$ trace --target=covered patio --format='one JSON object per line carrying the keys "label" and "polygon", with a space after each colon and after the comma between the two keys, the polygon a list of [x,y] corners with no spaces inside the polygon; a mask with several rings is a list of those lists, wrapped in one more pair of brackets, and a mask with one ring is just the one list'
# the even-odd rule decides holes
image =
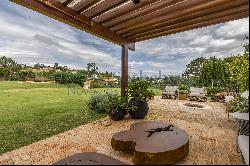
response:
{"label": "covered patio", "polygon": [[[142,42],[147,40],[195,29],[239,19],[249,17],[249,0],[173,0],[9,0],[11,1],[84,31],[121,46],[121,94],[123,95],[128,83],[128,54],[129,50],[136,51],[136,42]],[[163,100],[158,96],[154,100],[149,102],[150,110],[148,115],[144,120],[152,120],[161,122],[172,123],[186,131],[189,137],[190,145],[190,152],[188,156],[176,164],[243,164],[240,155],[236,149],[236,136],[234,123],[228,119],[225,106],[221,103],[206,102],[206,109],[188,109],[181,104],[179,100]],[[110,145],[112,135],[118,131],[127,130],[132,123],[143,120],[137,120],[126,118],[121,121],[113,121],[107,117],[100,120],[80,126],[72,130],[56,135],[52,137],[4,154],[0,156],[0,164],[52,164],[66,157],[77,153],[86,152],[97,152],[102,153],[120,160],[128,164],[132,164],[132,155],[125,153],[114,151]]]}

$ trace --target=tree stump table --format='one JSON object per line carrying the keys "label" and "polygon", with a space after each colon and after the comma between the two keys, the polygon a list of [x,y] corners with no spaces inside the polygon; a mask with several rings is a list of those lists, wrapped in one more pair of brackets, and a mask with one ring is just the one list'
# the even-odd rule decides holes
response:
{"label": "tree stump table", "polygon": [[54,165],[129,165],[118,160],[104,154],[92,152],[84,152],[86,153],[82,153],[76,154],[72,156],[67,157],[53,164]]}
{"label": "tree stump table", "polygon": [[167,124],[159,122],[149,121],[144,121],[142,122],[137,122],[131,125],[129,130],[119,132],[114,134],[111,140],[111,147],[115,150],[126,152],[134,153],[133,160],[133,164],[144,165],[159,165],[172,164],[182,159],[189,154],[189,143],[188,136],[184,130],[180,129],[172,124]]}

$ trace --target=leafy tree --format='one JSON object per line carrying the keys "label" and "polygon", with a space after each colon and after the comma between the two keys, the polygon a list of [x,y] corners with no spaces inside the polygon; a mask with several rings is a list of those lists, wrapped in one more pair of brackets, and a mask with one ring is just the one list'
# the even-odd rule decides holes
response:
{"label": "leafy tree", "polygon": [[5,67],[1,67],[0,65],[0,79],[3,78],[1,79],[5,78],[7,70]]}
{"label": "leafy tree", "polygon": [[200,84],[203,80],[200,80],[201,74],[201,73],[203,66],[207,61],[207,59],[203,57],[199,58],[198,58],[192,61],[187,65],[186,69],[182,75],[183,77],[182,83],[187,84],[190,86],[196,86]]}
{"label": "leafy tree", "polygon": [[22,68],[22,65],[19,64],[10,58],[8,58],[4,56],[2,57],[0,57],[0,67],[4,68],[5,72],[5,79],[9,80],[11,76],[12,77],[18,70],[19,72]]}
{"label": "leafy tree", "polygon": [[58,72],[54,74],[54,80],[58,83],[62,84],[75,83],[80,85],[83,86],[84,82],[86,79],[85,75],[79,74],[78,73],[76,74],[68,72]]}
{"label": "leafy tree", "polygon": [[87,66],[87,76],[89,77],[93,77],[93,75],[99,73],[97,72],[98,70],[98,66],[97,68],[95,63],[88,63]]}
{"label": "leafy tree", "polygon": [[55,70],[56,69],[59,67],[59,63],[55,63],[54,66]]}
{"label": "leafy tree", "polygon": [[233,61],[231,63],[227,63],[227,67],[230,74],[230,78],[231,80],[236,82],[240,85],[240,89],[241,91],[245,91],[245,90],[249,89],[249,55],[248,55],[244,54],[246,55],[242,55],[234,56],[234,57]]}

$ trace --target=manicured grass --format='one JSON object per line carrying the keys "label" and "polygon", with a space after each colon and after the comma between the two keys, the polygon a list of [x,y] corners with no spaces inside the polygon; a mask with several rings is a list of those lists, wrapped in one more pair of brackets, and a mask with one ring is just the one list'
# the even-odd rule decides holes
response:
{"label": "manicured grass", "polygon": [[[51,136],[74,128],[105,116],[104,114],[97,114],[90,111],[86,105],[87,101],[91,95],[91,92],[74,93],[74,89],[68,90],[67,86],[56,84],[48,84],[38,83],[34,84],[30,83],[6,82],[0,82],[0,150],[0,154],[29,144],[46,138]],[[78,86],[78,91],[81,92],[81,90]]]}
{"label": "manicured grass", "polygon": [[[101,118],[105,116],[105,114],[98,114],[93,112],[87,107],[86,103],[90,97],[95,92],[100,92],[111,91],[120,92],[120,88],[104,89],[100,88],[92,90],[84,91],[80,86],[74,85],[69,86],[57,84],[35,83],[24,83],[0,81],[0,154],[13,150],[60,133]],[[159,90],[153,89],[156,95],[161,95],[161,91]]]}

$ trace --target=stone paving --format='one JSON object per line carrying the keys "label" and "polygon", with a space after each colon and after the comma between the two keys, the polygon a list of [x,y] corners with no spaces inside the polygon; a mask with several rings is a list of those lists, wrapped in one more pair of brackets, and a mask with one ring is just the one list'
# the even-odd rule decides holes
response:
{"label": "stone paving", "polygon": [[[236,151],[236,131],[234,121],[229,120],[225,111],[225,107],[222,103],[214,102],[209,102],[201,103],[208,105],[207,109],[201,109],[187,108],[182,106],[182,102],[189,102],[191,101],[186,101],[166,99],[162,99],[159,97],[155,97],[155,99],[149,102],[150,110],[148,116],[143,120],[151,120],[172,123],[185,130],[189,136],[190,144],[190,153],[185,159],[177,163],[177,165],[198,164],[231,165],[243,165],[240,154]],[[80,126],[72,130],[56,135],[52,137],[4,154],[0,156],[0,164],[44,165],[49,165],[68,156],[78,153],[85,152],[97,152],[106,154],[129,164],[132,164],[132,154],[126,154],[112,150],[110,143],[112,135],[116,132],[129,129],[130,124],[141,120],[133,120],[128,117],[121,121],[113,121],[108,117],[96,121],[85,125]]]}

